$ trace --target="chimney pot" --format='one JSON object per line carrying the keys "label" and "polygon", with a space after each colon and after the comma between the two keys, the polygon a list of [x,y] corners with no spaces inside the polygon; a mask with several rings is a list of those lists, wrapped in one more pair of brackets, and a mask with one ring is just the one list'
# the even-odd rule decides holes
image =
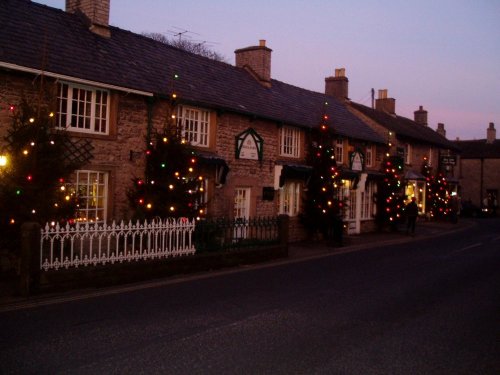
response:
{"label": "chimney pot", "polygon": [[335,69],[335,77],[345,77],[345,68],[337,68],[339,69]]}
{"label": "chimney pot", "polygon": [[382,89],[378,90],[378,99],[387,99],[388,90],[386,89]]}
{"label": "chimney pot", "polygon": [[266,45],[266,40],[262,39],[260,40],[259,41],[259,46],[261,47],[265,47]]}

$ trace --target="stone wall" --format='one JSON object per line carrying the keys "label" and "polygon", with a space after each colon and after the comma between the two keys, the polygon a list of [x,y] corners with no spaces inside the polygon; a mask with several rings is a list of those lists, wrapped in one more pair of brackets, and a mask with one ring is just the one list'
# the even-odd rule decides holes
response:
{"label": "stone wall", "polygon": [[481,198],[485,198],[487,194],[487,190],[496,190],[500,193],[500,159],[484,159],[482,163],[480,159],[466,159],[460,158],[460,164],[459,181],[461,189],[460,196],[463,203],[469,200],[478,207],[481,207],[482,203]]}

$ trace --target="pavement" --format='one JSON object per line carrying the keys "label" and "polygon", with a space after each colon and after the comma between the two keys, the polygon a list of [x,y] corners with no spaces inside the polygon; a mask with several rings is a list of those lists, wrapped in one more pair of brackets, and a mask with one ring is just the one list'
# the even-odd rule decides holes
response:
{"label": "pavement", "polygon": [[416,241],[457,231],[463,230],[472,226],[477,225],[477,221],[472,219],[461,219],[456,223],[436,221],[419,221],[416,226],[415,235],[406,235],[406,227],[402,225],[398,226],[398,231],[392,232],[374,232],[355,235],[344,235],[342,246],[336,245],[330,245],[326,243],[306,242],[302,242],[294,243],[289,245],[289,259],[301,259],[311,257],[325,256],[329,254],[346,253],[380,246]]}
{"label": "pavement", "polygon": [[[337,244],[332,245],[324,242],[299,242],[289,244],[289,256],[284,259],[279,259],[263,264],[254,265],[250,267],[266,267],[278,264],[303,261],[307,259],[347,253],[387,245],[397,244],[420,240],[450,233],[463,230],[472,226],[477,225],[477,221],[472,219],[461,219],[458,223],[444,222],[429,222],[425,221],[417,223],[415,235],[407,235],[403,226],[396,232],[375,232],[344,236],[341,246]],[[196,278],[207,277],[222,273],[238,272],[249,267],[238,267],[237,268],[186,276],[186,275],[132,285],[104,288],[98,291],[87,291],[83,290],[57,294],[45,294],[27,297],[16,295],[16,288],[15,281],[9,280],[0,280],[0,311],[7,311],[30,306],[37,306],[52,303],[49,301],[58,301],[79,299],[97,295],[116,293],[127,290],[134,290],[169,283],[180,282],[189,278]]]}

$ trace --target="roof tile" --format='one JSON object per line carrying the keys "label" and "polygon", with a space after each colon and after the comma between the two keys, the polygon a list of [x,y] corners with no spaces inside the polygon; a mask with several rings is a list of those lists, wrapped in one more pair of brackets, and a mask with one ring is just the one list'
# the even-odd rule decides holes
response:
{"label": "roof tile", "polygon": [[[174,85],[177,93],[182,100],[210,107],[239,112],[287,124],[304,127],[316,127],[322,119],[325,101],[329,102],[326,112],[330,116],[332,129],[339,135],[372,142],[384,143],[384,139],[350,112],[342,103],[321,93],[311,91],[274,80],[270,88],[261,85],[243,69],[187,52],[140,35],[115,27],[110,27],[111,38],[103,38],[89,31],[80,16],[24,0],[4,0],[0,12],[0,61],[59,74],[162,95],[170,95]],[[173,81],[174,74],[179,74],[179,80]]]}

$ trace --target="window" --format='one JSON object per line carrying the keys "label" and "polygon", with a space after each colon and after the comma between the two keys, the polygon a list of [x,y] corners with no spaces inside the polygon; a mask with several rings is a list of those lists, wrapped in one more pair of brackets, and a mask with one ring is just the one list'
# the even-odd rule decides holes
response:
{"label": "window", "polygon": [[108,134],[109,130],[109,92],[106,90],[97,89],[66,83],[58,83],[58,103],[57,126],[61,128],[66,128],[73,131],[88,133]]}
{"label": "window", "polygon": [[404,158],[405,164],[411,164],[411,148],[410,144],[406,143],[404,146]]}
{"label": "window", "polygon": [[364,192],[361,192],[361,219],[372,219],[375,214],[376,207],[373,201],[373,197],[376,192],[376,184],[373,182],[368,182]]}
{"label": "window", "polygon": [[78,203],[78,207],[76,220],[82,222],[105,222],[107,215],[107,199],[108,173],[104,172],[87,170],[77,170],[70,193],[77,195]]}
{"label": "window", "polygon": [[300,190],[300,183],[296,182],[288,182],[281,188],[280,195],[280,214],[286,214],[290,216],[296,216],[299,212]]}
{"label": "window", "polygon": [[337,163],[342,164],[343,162],[343,152],[344,154],[343,140],[339,139],[338,138],[335,142],[335,156]]}
{"label": "window", "polygon": [[429,149],[428,164],[430,166],[432,166],[433,160],[433,147],[430,147]]}
{"label": "window", "polygon": [[365,162],[366,167],[372,167],[373,163],[373,147],[372,145],[368,145],[367,147],[366,145]]}
{"label": "window", "polygon": [[196,146],[209,147],[209,123],[210,113],[206,110],[201,110],[184,106],[178,106],[178,125],[180,126],[182,133],[182,137],[192,145]]}
{"label": "window", "polygon": [[297,158],[299,157],[300,149],[300,133],[299,129],[290,127],[283,126],[285,127],[280,128],[280,155],[285,156]]}

